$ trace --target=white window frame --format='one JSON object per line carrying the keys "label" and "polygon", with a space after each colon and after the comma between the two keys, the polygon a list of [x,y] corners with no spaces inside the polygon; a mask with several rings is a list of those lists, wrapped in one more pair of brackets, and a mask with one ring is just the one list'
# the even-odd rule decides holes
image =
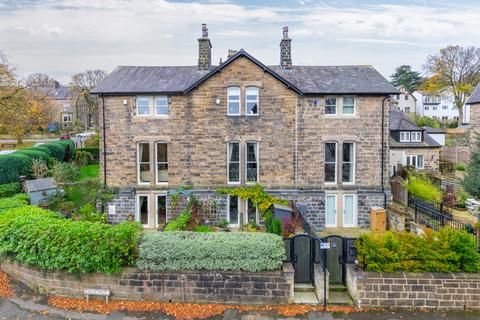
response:
{"label": "white window frame", "polygon": [[146,142],[138,142],[137,145],[137,169],[137,181],[138,185],[150,185],[151,181],[149,182],[142,182],[141,179],[141,174],[140,170],[141,164],[145,163],[147,162],[140,162],[140,144],[144,144],[148,145],[149,151],[149,159],[150,173],[151,171],[151,152],[150,143]]}
{"label": "white window frame", "polygon": [[[338,195],[336,194],[331,194],[327,193],[325,196],[325,227],[328,228],[336,228],[338,225]],[[327,197],[334,197],[335,201],[334,200],[335,206],[335,223],[333,224],[327,224]]]}
{"label": "white window frame", "polygon": [[[245,89],[245,115],[248,116],[259,116],[259,95],[260,91],[258,87],[254,86],[247,86]],[[250,102],[255,102],[257,105],[257,113],[253,114],[248,113],[248,109],[247,104]],[[248,100],[248,90],[250,89],[255,89],[256,91],[256,100]]]}
{"label": "white window frame", "polygon": [[[338,142],[334,141],[328,141],[324,143],[324,169],[323,167],[324,173],[324,180],[326,185],[336,185],[337,183],[338,177],[337,179],[338,173]],[[331,144],[329,143],[335,144],[335,179],[332,183],[332,181],[326,181],[326,170],[325,165],[327,164],[326,157],[327,147],[326,149],[326,144]],[[327,163],[331,163],[333,162],[329,162]]]}
{"label": "white window frame", "polygon": [[[358,205],[357,196],[354,194],[344,194],[343,197],[343,227],[352,228],[356,227],[357,226],[358,212]],[[345,223],[346,219],[346,204],[345,206],[346,200],[345,202],[346,197],[351,197],[349,196],[353,197],[353,224],[347,224]]]}
{"label": "white window frame", "polygon": [[[248,207],[249,209],[248,202],[250,200],[246,199],[245,200],[245,207],[244,220],[244,224],[248,224],[249,223],[248,218]],[[259,206],[255,207],[256,211],[256,218],[255,216],[256,222],[255,220],[256,225],[259,225],[260,221],[259,216],[259,211],[258,207]]]}
{"label": "white window frame", "polygon": [[[356,143],[352,141],[346,141],[342,143],[342,184],[347,185],[353,185],[355,184],[356,176]],[[350,163],[352,166],[352,181],[350,182],[343,182],[343,163],[344,165],[343,158],[343,144],[352,144],[353,146],[353,150],[352,161],[346,163]]]}
{"label": "white window frame", "polygon": [[[411,166],[413,162],[413,159],[415,159],[415,165],[414,167],[421,170],[424,169],[424,163],[425,159],[423,155],[406,155],[405,158],[405,165],[409,165],[408,164],[409,161]],[[422,160],[422,166],[419,166],[418,163],[419,163],[418,160],[420,157]]]}
{"label": "white window frame", "polygon": [[411,133],[408,131],[401,131],[400,134],[400,142],[410,142],[411,140]]}
{"label": "white window frame", "polygon": [[240,227],[241,219],[242,219],[242,215],[240,207],[241,201],[240,197],[236,196],[237,198],[238,213],[237,222],[236,224],[231,224],[230,221],[231,221],[230,216],[230,208],[231,198],[235,196],[229,195],[228,194],[227,201],[227,219],[229,223],[229,227]]}
{"label": "white window frame", "polygon": [[167,218],[167,195],[165,192],[164,194],[156,193],[154,199],[155,197],[155,218],[154,216],[155,227],[159,227],[158,216],[158,198],[160,197],[164,197],[165,199],[166,208],[165,217],[165,221],[166,225],[168,223]]}
{"label": "white window frame", "polygon": [[[244,156],[245,164],[245,183],[248,184],[254,184],[259,183],[260,162],[259,147],[259,142],[257,141],[246,141],[245,144],[245,152]],[[256,181],[248,181],[248,163],[253,163],[253,161],[248,161],[248,147],[247,147],[249,143],[255,143],[256,145],[256,152],[257,160],[256,158],[257,170],[257,174]]]}
{"label": "white window frame", "polygon": [[[239,141],[228,141],[227,144],[227,148],[226,152],[227,156],[227,184],[237,185],[241,183],[242,172],[241,168],[242,150],[241,145]],[[239,154],[238,164],[239,170],[239,176],[238,181],[230,181],[230,164],[229,149],[229,145],[234,143],[238,144]],[[231,162],[233,163],[237,163],[236,160],[235,162]]]}
{"label": "white window frame", "polygon": [[[241,104],[241,88],[238,86],[230,86],[228,87],[227,88],[227,115],[230,116],[240,116],[241,114]],[[229,106],[230,102],[238,102],[238,109],[239,107],[238,113],[230,113],[230,109]],[[232,100],[231,101],[229,91],[232,89],[238,89],[238,100]]]}
{"label": "white window frame", "polygon": [[[418,132],[411,132],[410,138],[411,136],[411,142],[421,142],[422,140],[422,133],[417,131]],[[415,140],[414,138],[415,136]],[[418,136],[418,140],[417,138]]]}
{"label": "white window frame", "polygon": [[150,213],[151,215],[150,208],[150,198],[149,194],[137,194],[136,197],[136,202],[135,217],[135,221],[141,223],[141,216],[140,212],[141,208],[140,203],[140,197],[146,197],[147,199],[147,224],[141,224],[145,227],[150,227]]}
{"label": "white window frame", "polygon": [[[169,107],[169,100],[168,96],[156,96],[154,99],[154,113],[156,117],[168,117],[170,112]],[[162,100],[166,101],[166,111],[168,111],[164,114],[159,114],[157,111],[157,102],[158,100]]]}
{"label": "white window frame", "polygon": [[[136,116],[141,117],[147,117],[151,115],[151,98],[148,96],[137,96],[136,99]],[[139,100],[143,100],[144,99],[148,101],[148,113],[146,114],[139,114]]]}
{"label": "white window frame", "polygon": [[[342,99],[342,115],[347,116],[355,116],[356,114],[356,97],[354,96],[343,96]],[[345,98],[353,98],[353,113],[345,113],[344,111],[345,103],[344,105]]]}
{"label": "white window frame", "polygon": [[[155,141],[155,152],[154,156],[155,160],[155,184],[160,185],[168,185],[168,176],[167,177],[167,181],[162,181],[160,182],[158,178],[159,178],[158,173],[159,175],[158,165],[159,163],[167,165],[167,175],[168,175],[168,154],[169,144],[166,142],[161,141],[157,141],[156,143]],[[158,159],[158,145],[160,144],[165,144],[167,147],[167,161],[165,162],[159,162]]]}
{"label": "white window frame", "polygon": [[[337,116],[338,114],[338,100],[339,100],[337,96],[325,96],[324,105],[324,115],[327,116]],[[326,110],[327,110],[327,99],[335,99],[335,113],[327,113]],[[328,105],[329,106],[334,106],[332,105]]]}

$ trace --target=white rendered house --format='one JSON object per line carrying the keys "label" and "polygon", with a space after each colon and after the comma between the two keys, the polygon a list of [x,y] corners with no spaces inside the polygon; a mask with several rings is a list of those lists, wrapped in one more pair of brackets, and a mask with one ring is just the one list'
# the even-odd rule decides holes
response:
{"label": "white rendered house", "polygon": [[[433,94],[419,91],[415,91],[413,95],[416,99],[416,114],[420,116],[425,116],[442,121],[457,120],[459,116],[459,112],[454,103],[453,95],[449,92],[445,91],[438,94]],[[467,125],[470,121],[470,108],[468,105],[464,105],[464,113],[462,123]]]}

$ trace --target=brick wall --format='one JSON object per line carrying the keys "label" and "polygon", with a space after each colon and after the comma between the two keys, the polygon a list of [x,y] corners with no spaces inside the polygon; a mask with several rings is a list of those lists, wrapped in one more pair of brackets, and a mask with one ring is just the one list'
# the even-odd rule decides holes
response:
{"label": "brick wall", "polygon": [[358,307],[391,307],[440,309],[459,310],[480,310],[480,274],[462,273],[379,273],[355,271],[353,265],[347,265],[347,283],[350,294]]}
{"label": "brick wall", "polygon": [[408,192],[404,186],[405,180],[398,176],[396,176],[392,178],[390,182],[391,186],[391,190],[393,198],[393,200],[403,205],[407,206],[408,204]]}
{"label": "brick wall", "polygon": [[2,269],[10,275],[34,289],[47,294],[74,297],[83,297],[83,289],[110,289],[113,299],[130,300],[140,300],[174,302],[219,303],[232,304],[257,305],[286,304],[293,301],[293,267],[289,264],[285,264],[282,270],[267,272],[241,272],[223,271],[219,272],[207,271],[148,272],[126,267],[122,273],[113,275],[97,274],[69,274],[64,271],[44,271],[23,265],[5,258],[1,263]]}

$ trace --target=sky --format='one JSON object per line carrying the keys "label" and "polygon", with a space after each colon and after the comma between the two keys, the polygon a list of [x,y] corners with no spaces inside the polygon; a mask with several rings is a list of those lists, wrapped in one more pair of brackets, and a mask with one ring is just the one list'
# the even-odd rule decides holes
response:
{"label": "sky", "polygon": [[212,0],[183,1],[149,0],[0,0],[0,50],[16,65],[21,76],[30,73],[46,73],[67,85],[73,74],[91,69],[102,69],[109,72],[119,65],[193,65],[197,64],[198,44],[197,39],[201,34],[201,23],[207,23],[213,48],[212,61],[216,65],[220,58],[225,59],[228,49],[242,48],[267,65],[279,65],[279,47],[283,26],[288,26],[292,40],[293,65],[372,65],[388,78],[398,65],[409,64],[422,73],[427,56],[435,53],[447,45],[480,46],[480,1],[411,0],[397,1],[370,0],[356,1],[350,0],[328,1],[299,0],[295,1],[267,0],[260,1]]}

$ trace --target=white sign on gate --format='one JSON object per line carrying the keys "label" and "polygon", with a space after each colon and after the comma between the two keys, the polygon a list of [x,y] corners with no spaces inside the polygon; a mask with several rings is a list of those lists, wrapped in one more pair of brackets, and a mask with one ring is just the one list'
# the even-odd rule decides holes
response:
{"label": "white sign on gate", "polygon": [[320,245],[320,249],[330,249],[330,243],[328,242],[321,242]]}

